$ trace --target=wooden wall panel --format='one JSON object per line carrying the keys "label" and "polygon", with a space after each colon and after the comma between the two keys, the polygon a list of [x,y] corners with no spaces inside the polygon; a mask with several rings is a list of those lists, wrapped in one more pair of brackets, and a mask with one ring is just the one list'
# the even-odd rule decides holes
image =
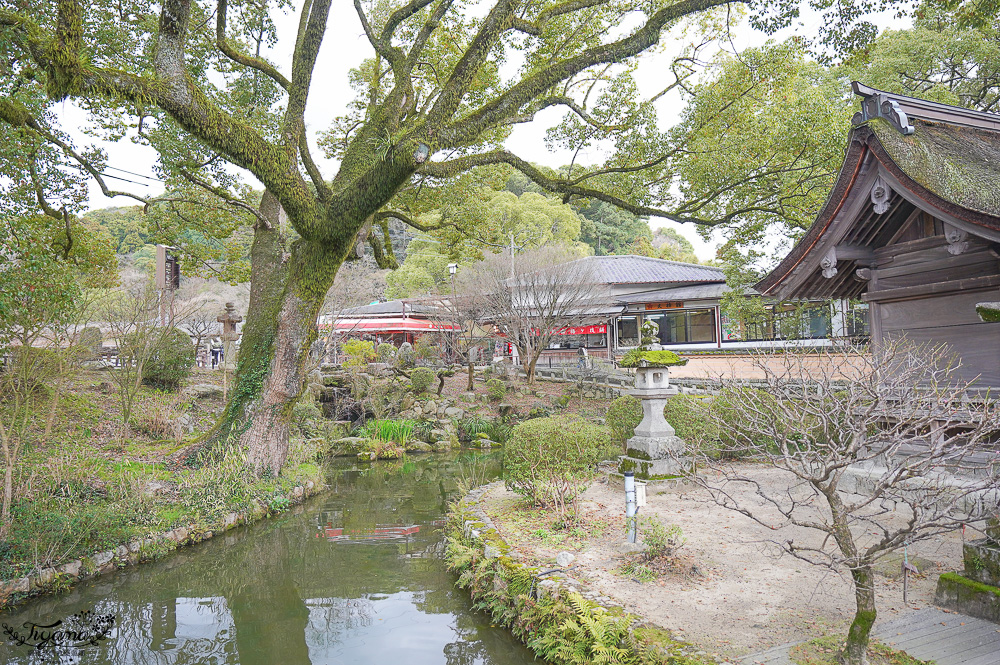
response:
{"label": "wooden wall panel", "polygon": [[885,333],[887,339],[903,336],[912,342],[937,344],[946,343],[953,352],[961,358],[962,366],[957,372],[961,379],[968,381],[975,380],[978,387],[993,387],[1000,388],[1000,323],[979,323],[975,324],[946,326],[935,328],[912,329],[904,331],[897,330]]}
{"label": "wooden wall panel", "polygon": [[987,301],[1000,301],[1000,288],[988,291],[960,292],[938,297],[881,303],[878,309],[881,320],[881,327],[885,333],[898,330],[932,328],[969,324],[983,325],[975,311],[975,303]]}
{"label": "wooden wall panel", "polygon": [[879,287],[884,289],[911,286],[928,283],[943,282],[982,276],[1000,274],[1000,260],[988,252],[979,252],[972,254],[965,254],[945,260],[929,261],[921,264],[902,267],[879,269]]}

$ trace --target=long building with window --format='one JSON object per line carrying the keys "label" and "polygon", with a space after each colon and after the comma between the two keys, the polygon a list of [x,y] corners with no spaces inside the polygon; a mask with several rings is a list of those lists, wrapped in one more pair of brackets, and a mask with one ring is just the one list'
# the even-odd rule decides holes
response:
{"label": "long building with window", "polygon": [[[587,319],[561,329],[542,357],[542,363],[575,363],[581,347],[592,357],[614,359],[640,343],[640,328],[646,320],[657,324],[660,344],[675,350],[694,351],[733,350],[783,345],[818,346],[830,344],[830,337],[863,337],[867,335],[867,305],[853,306],[847,301],[766,304],[764,316],[752,321],[730,321],[721,308],[722,297],[730,291],[721,268],[632,255],[586,257],[581,259],[598,295]],[[348,309],[336,316],[320,316],[319,326],[325,335],[336,332],[338,338],[360,337],[377,342],[412,343],[422,335],[456,333],[471,322],[451,322],[447,300],[434,298],[385,301]],[[760,295],[755,291],[747,291],[748,296]],[[484,328],[484,345],[489,332]]]}
{"label": "long building with window", "polygon": [[[848,301],[765,305],[766,315],[752,322],[731,321],[722,313],[721,300],[729,290],[721,268],[632,255],[586,257],[578,261],[585,262],[595,282],[606,290],[607,303],[584,325],[566,329],[546,352],[544,358],[575,354],[583,346],[591,356],[611,358],[639,345],[642,322],[653,321],[658,325],[659,342],[666,347],[678,350],[735,350],[765,346],[800,345],[828,345],[831,337],[864,337],[867,333],[865,306],[855,307]],[[751,290],[747,296],[759,295]]]}

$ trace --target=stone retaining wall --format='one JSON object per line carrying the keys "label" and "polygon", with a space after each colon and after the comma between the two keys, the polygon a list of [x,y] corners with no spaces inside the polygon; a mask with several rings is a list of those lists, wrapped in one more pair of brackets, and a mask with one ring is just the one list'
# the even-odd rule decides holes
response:
{"label": "stone retaining wall", "polygon": [[[615,635],[623,631],[626,636],[615,646],[622,649],[628,661],[646,664],[683,663],[687,665],[708,665],[716,662],[692,645],[678,641],[662,628],[642,622],[640,618],[625,611],[618,602],[592,589],[568,573],[572,566],[542,569],[526,561],[501,538],[493,522],[480,505],[483,496],[500,482],[472,490],[449,515],[449,543],[446,557],[450,567],[460,573],[458,585],[467,589],[479,606],[490,608],[495,623],[511,630],[513,634],[534,649],[537,655],[555,663],[578,662],[580,653],[595,656],[593,635],[585,636],[565,630],[567,613],[581,623],[610,621]],[[572,640],[574,657],[571,661],[560,657],[561,652],[547,652],[540,645],[551,639],[554,632],[560,640]]]}
{"label": "stone retaining wall", "polygon": [[615,600],[591,590],[582,582],[572,577],[560,568],[542,569],[519,560],[520,556],[512,550],[499,534],[493,522],[478,503],[490,489],[504,485],[502,481],[497,481],[473,490],[462,500],[462,504],[474,518],[464,521],[464,534],[469,540],[478,543],[486,559],[495,559],[503,554],[511,558],[513,565],[528,569],[535,581],[532,597],[539,600],[553,593],[566,592],[575,592],[607,609],[616,608],[621,612],[622,608]]}
{"label": "stone retaining wall", "polygon": [[[183,546],[196,543],[240,525],[252,523],[268,516],[268,507],[259,502],[254,509],[243,513],[231,512],[209,529],[203,530],[195,525],[180,527],[140,540],[135,540],[111,550],[101,551],[55,567],[44,568],[32,575],[10,580],[0,580],[0,608],[4,608],[10,598],[15,596],[15,602],[56,589],[63,589],[77,581],[101,575],[130,565],[158,559],[168,552]],[[299,504],[322,489],[309,480],[304,486],[295,486],[288,494],[289,505]]]}

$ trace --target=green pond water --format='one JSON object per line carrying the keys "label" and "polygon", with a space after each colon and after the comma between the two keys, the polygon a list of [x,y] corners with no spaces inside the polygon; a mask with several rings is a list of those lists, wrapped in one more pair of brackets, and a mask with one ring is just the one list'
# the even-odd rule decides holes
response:
{"label": "green pond water", "polygon": [[135,665],[322,665],[347,663],[397,665],[454,664],[510,665],[539,662],[505,630],[491,626],[487,616],[476,611],[443,564],[443,528],[448,502],[455,498],[460,483],[481,481],[499,472],[496,456],[464,454],[415,458],[409,462],[329,469],[331,490],[278,517],[232,531],[171,554],[159,561],[130,568],[79,584],[67,594],[38,598],[0,616],[0,622],[30,637],[30,624],[45,626],[61,621],[70,626],[74,615],[89,609],[89,623],[98,615],[113,615],[116,621],[107,638],[76,649],[49,650],[7,643],[0,646],[0,663],[12,665],[51,663]]}

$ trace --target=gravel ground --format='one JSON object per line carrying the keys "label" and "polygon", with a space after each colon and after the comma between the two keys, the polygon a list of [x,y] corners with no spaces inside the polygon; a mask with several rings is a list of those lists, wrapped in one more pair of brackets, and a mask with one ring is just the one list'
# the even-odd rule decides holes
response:
{"label": "gravel ground", "polygon": [[[773,531],[744,516],[715,505],[703,490],[689,485],[648,485],[646,506],[640,510],[640,520],[658,519],[663,525],[680,525],[687,540],[672,562],[668,572],[655,581],[645,583],[616,573],[628,551],[624,535],[624,492],[619,478],[593,484],[581,498],[581,533],[590,535],[555,543],[513,523],[509,512],[521,499],[500,487],[491,490],[483,503],[508,542],[529,556],[550,564],[561,548],[576,553],[572,575],[590,583],[595,589],[620,601],[628,610],[666,628],[713,653],[734,657],[782,644],[846,630],[854,613],[853,589],[849,577],[787,556],[779,556],[773,541],[815,542],[814,533],[791,525]],[[961,533],[951,533],[911,546],[908,556],[926,573],[910,577],[907,606],[902,601],[902,579],[897,577],[902,556],[882,561],[876,583],[880,622],[931,605],[939,573],[961,568]],[[770,488],[787,487],[787,478],[776,470],[749,467],[757,481]],[[749,492],[742,499],[754,501]]]}

